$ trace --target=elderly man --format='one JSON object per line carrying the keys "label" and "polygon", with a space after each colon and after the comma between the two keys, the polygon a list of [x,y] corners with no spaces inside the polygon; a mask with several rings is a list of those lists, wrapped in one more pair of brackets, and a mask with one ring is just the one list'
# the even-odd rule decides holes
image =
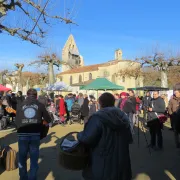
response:
{"label": "elderly man", "polygon": [[179,136],[178,138],[180,131],[180,118],[178,121],[177,114],[177,113],[180,107],[180,85],[178,86],[179,85],[175,85],[174,90],[174,94],[173,98],[169,101],[168,110],[169,113],[171,117],[174,131],[175,139],[176,147],[179,148],[180,148]]}
{"label": "elderly man", "polygon": [[[159,92],[158,91],[154,91],[153,94],[153,99],[151,101],[149,109],[149,115],[150,117],[147,123],[147,124],[150,129],[151,140],[150,147],[151,147],[155,150],[162,150],[163,148],[163,141],[162,132],[161,130],[163,126],[163,124],[161,124],[157,116],[165,113],[165,103],[163,99],[159,96]],[[157,138],[157,146],[159,147],[156,147],[156,136]]]}

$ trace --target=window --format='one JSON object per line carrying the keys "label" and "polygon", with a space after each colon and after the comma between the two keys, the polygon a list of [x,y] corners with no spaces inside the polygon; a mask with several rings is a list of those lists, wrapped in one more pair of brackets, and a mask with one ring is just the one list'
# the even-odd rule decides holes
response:
{"label": "window", "polygon": [[70,77],[70,85],[74,84],[73,83],[73,79],[71,75]]}
{"label": "window", "polygon": [[69,49],[71,49],[71,43],[69,46]]}
{"label": "window", "polygon": [[89,80],[92,80],[92,73],[89,73]]}
{"label": "window", "polygon": [[71,53],[69,51],[68,56],[69,60],[71,57]]}
{"label": "window", "polygon": [[63,81],[63,77],[61,75],[60,77],[60,81],[62,82]]}
{"label": "window", "polygon": [[73,44],[72,49],[74,49],[74,45]]}
{"label": "window", "polygon": [[125,76],[122,77],[122,82],[125,82]]}
{"label": "window", "polygon": [[79,83],[83,82],[82,81],[82,75],[79,75]]}

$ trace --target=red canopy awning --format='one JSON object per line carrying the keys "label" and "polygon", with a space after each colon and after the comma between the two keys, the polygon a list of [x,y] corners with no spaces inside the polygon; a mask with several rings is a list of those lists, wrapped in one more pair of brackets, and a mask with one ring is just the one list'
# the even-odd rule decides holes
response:
{"label": "red canopy awning", "polygon": [[11,89],[4,86],[0,84],[0,91],[6,91],[11,90]]}

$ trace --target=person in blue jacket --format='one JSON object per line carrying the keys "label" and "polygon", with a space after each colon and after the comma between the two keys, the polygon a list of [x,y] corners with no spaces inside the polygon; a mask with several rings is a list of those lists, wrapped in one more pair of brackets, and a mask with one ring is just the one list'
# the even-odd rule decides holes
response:
{"label": "person in blue jacket", "polygon": [[132,136],[130,126],[130,122],[126,114],[118,108],[114,107],[115,99],[113,95],[109,93],[103,93],[99,98],[100,110],[92,115],[89,119],[85,126],[83,131],[78,134],[78,140],[90,149],[90,160],[89,164],[87,168],[83,170],[83,178],[86,180],[128,180],[132,179],[131,167],[129,149],[129,145],[132,141]]}

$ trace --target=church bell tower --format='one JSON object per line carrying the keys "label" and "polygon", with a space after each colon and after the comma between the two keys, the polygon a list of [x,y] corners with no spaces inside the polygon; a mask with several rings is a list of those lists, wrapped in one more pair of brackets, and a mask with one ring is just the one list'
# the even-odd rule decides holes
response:
{"label": "church bell tower", "polygon": [[122,50],[121,49],[117,49],[115,52],[115,60],[122,60]]}

